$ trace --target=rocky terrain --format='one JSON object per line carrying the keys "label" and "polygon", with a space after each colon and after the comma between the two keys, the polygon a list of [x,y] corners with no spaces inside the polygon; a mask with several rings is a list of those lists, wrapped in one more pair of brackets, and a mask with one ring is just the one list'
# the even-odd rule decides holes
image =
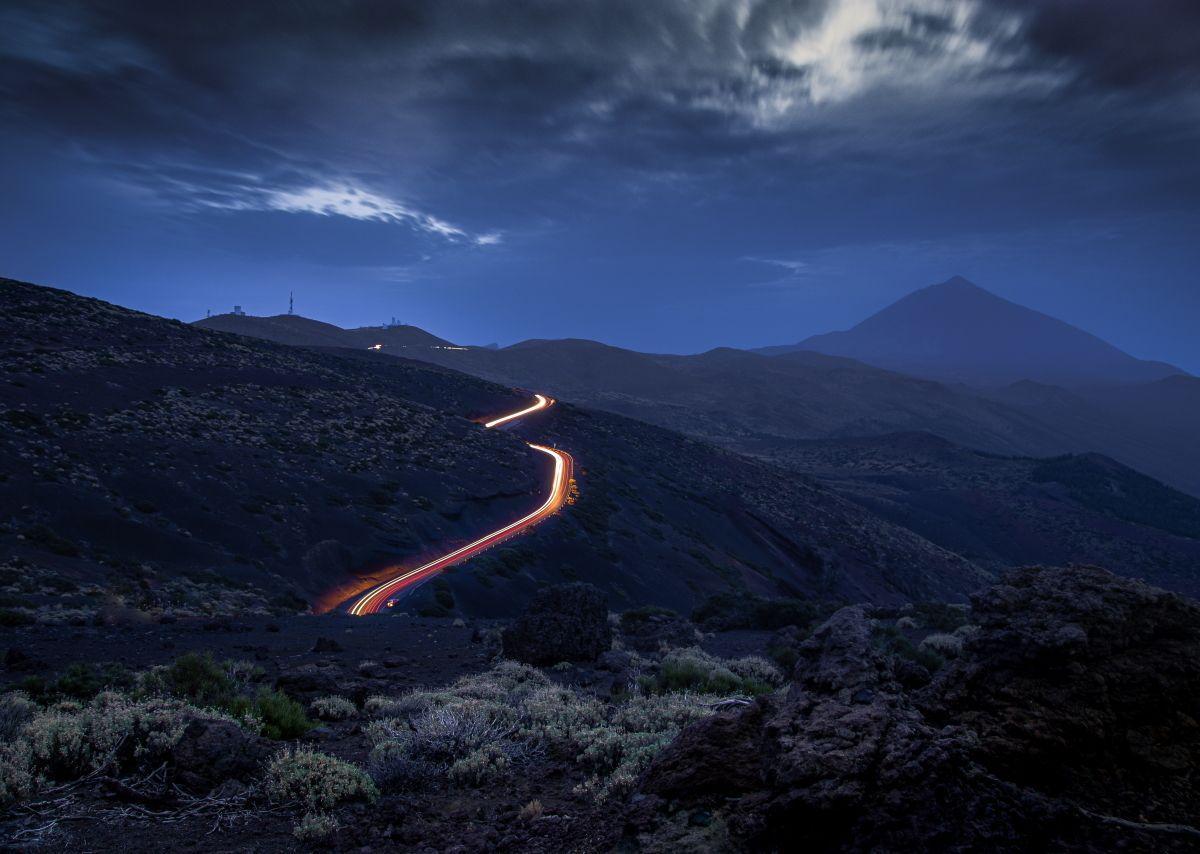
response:
{"label": "rocky terrain", "polygon": [[187,619],[154,627],[0,628],[4,660],[0,723],[8,739],[0,753],[0,833],[15,846],[53,851],[135,844],[136,850],[294,850],[297,844],[342,850],[517,851],[785,851],[802,845],[819,850],[1194,850],[1200,839],[1194,769],[1200,750],[1200,605],[1095,568],[1026,568],[973,596],[969,607],[846,607],[810,622],[776,605],[773,617],[800,620],[777,630],[707,630],[742,613],[713,602],[688,618],[645,607],[611,616],[584,604],[604,597],[587,587],[549,588],[516,624],[418,618],[288,617],[268,626],[236,621],[213,625]]}
{"label": "rocky terrain", "polygon": [[654,761],[642,780],[635,827],[650,836],[662,832],[672,813],[705,811],[710,821],[725,823],[729,846],[778,851],[803,845],[836,850],[1115,850],[1194,850],[1200,841],[1194,771],[1200,750],[1197,697],[1200,610],[1194,602],[1091,568],[1052,570],[1036,568],[1016,571],[974,599],[960,643],[924,641],[956,652],[931,680],[887,651],[888,636],[900,622],[858,607],[842,609],[800,646],[790,688],[740,708],[718,713],[690,727]]}

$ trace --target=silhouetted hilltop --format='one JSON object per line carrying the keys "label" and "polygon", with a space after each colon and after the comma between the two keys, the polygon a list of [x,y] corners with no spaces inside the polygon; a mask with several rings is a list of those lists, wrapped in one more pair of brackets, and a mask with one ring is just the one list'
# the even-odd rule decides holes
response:
{"label": "silhouetted hilltop", "polygon": [[450,346],[448,342],[414,326],[400,324],[396,325],[347,329],[297,315],[279,315],[267,317],[233,314],[222,314],[196,321],[193,326],[244,335],[296,346],[367,348],[382,344],[384,348],[394,351],[409,348],[420,348],[438,346]]}

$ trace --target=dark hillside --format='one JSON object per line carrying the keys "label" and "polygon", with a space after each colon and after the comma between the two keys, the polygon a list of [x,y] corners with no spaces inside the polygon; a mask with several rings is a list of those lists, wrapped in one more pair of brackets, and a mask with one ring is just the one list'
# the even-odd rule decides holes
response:
{"label": "dark hillside", "polygon": [[[511,432],[484,430],[467,419],[513,409],[529,395],[443,368],[368,351],[295,348],[191,327],[54,290],[5,280],[0,290],[4,383],[0,387],[3,457],[0,473],[0,540],[12,558],[4,570],[11,606],[36,605],[52,619],[74,619],[89,608],[244,610],[309,601],[362,572],[398,561],[408,565],[501,525],[536,505],[544,476],[537,459]],[[539,583],[579,575],[600,585],[616,604],[653,602],[686,610],[710,592],[742,586],[763,593],[808,593],[884,600],[964,595],[982,578],[975,567],[792,475],[637,422],[562,406],[524,425],[532,439],[560,441],[580,462],[581,500],[536,532],[419,591],[417,606],[433,612],[512,613]]]}
{"label": "dark hillside", "polygon": [[871,438],[769,444],[760,449],[766,459],[813,475],[874,512],[980,564],[996,568],[1027,563],[1098,563],[1122,574],[1192,595],[1200,591],[1200,501],[1103,456],[1090,454],[1041,459],[983,454],[926,434],[894,434]]}

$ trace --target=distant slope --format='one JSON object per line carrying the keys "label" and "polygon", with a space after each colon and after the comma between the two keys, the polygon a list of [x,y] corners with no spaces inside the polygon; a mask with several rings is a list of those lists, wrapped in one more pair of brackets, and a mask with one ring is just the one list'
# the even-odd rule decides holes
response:
{"label": "distant slope", "polygon": [[436,346],[448,346],[449,343],[415,326],[405,325],[348,329],[296,315],[282,315],[263,317],[247,315],[222,314],[196,321],[192,325],[202,328],[244,335],[296,346],[311,346],[365,348],[381,343],[389,351]]}
{"label": "distant slope", "polygon": [[1200,501],[1102,456],[1091,454],[1041,459],[980,454],[928,434],[907,433],[859,439],[810,441],[764,446],[762,455],[777,463],[817,477],[877,513],[983,565],[997,569],[1009,565],[1091,563],[1189,595],[1200,593]]}
{"label": "distant slope", "polygon": [[[232,603],[242,612],[314,598],[363,570],[421,558],[490,530],[535,506],[544,480],[537,456],[508,430],[485,430],[467,419],[509,410],[526,395],[446,368],[365,350],[295,348],[181,324],[51,289],[0,279],[0,425],[0,571],[13,605],[206,609]],[[577,457],[580,500],[535,531],[419,590],[415,604],[436,613],[511,614],[542,584],[567,578],[586,579],[603,588],[616,608],[653,603],[686,611],[711,592],[734,589],[886,602],[964,596],[989,576],[968,562],[804,478],[638,422],[561,405],[521,426],[542,441],[559,441]]]}
{"label": "distant slope", "polygon": [[989,386],[1029,380],[1068,387],[1147,382],[1183,372],[1171,365],[1137,359],[1097,337],[1060,320],[1005,300],[957,276],[945,282],[916,291],[846,331],[813,336],[795,345],[763,348],[755,352],[771,355],[802,350],[852,358],[882,368],[943,381]]}
{"label": "distant slope", "polygon": [[885,371],[848,359],[807,352],[768,357],[732,349],[721,349],[694,356],[642,354],[593,342],[568,339],[555,341],[531,341],[498,350],[434,351],[420,357],[504,383],[542,388],[560,397],[640,419],[735,447],[742,441],[774,436],[785,439],[870,435],[901,430],[929,430],[970,446],[1005,453],[1061,453],[1073,449],[1071,437],[1054,431],[1026,413],[934,382]]}

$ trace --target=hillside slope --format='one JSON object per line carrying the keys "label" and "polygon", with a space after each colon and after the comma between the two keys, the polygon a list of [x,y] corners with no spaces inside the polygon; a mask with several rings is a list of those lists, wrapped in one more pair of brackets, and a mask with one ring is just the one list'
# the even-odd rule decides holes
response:
{"label": "hillside slope", "polygon": [[929,434],[895,434],[870,438],[797,442],[787,447],[775,442],[763,451],[774,462],[815,476],[876,513],[992,569],[1029,564],[1065,565],[1071,563],[1104,565],[1115,572],[1190,595],[1200,594],[1200,501],[1098,454],[1090,454],[1041,459],[990,455],[964,448]]}
{"label": "hillside slope", "polygon": [[[295,348],[196,328],[62,292],[6,280],[0,283],[0,330],[6,343],[0,392],[0,543],[11,560],[2,568],[10,604],[83,609],[108,601],[115,607],[210,609],[237,600],[245,609],[310,600],[366,568],[418,560],[507,522],[536,504],[545,480],[533,453],[510,432],[485,430],[467,418],[509,410],[527,399],[523,393],[443,368],[368,351]],[[986,578],[975,566],[802,478],[648,426],[598,413],[559,406],[521,428],[570,448],[580,465],[580,501],[537,531],[424,588],[416,605],[436,612],[512,613],[541,582],[575,576],[597,583],[616,605],[658,604],[686,610],[710,592],[731,589],[889,601],[962,596]]]}
{"label": "hillside slope", "polygon": [[[691,356],[645,354],[583,339],[530,340],[503,349],[434,346],[382,351],[418,358],[508,385],[541,389],[562,399],[640,419],[738,450],[761,449],[763,440],[846,438],[912,431],[930,432],[965,446],[1000,454],[1036,456],[1094,452],[1105,454],[1180,489],[1200,496],[1200,449],[1184,427],[1200,420],[1200,379],[1180,374],[1150,383],[1070,389],[1029,380],[987,389],[941,383],[874,367],[849,358],[801,350],[771,356],[725,348]],[[236,317],[229,321],[243,334],[258,335],[257,318]]]}
{"label": "hillside slope", "polygon": [[764,348],[756,352],[772,355],[803,350],[851,358],[886,369],[942,381],[989,386],[1028,380],[1070,387],[1145,382],[1183,373],[1172,365],[1137,359],[1095,336],[1065,322],[998,297],[957,275],[948,281],[915,291],[845,331],[815,335],[795,345]]}

